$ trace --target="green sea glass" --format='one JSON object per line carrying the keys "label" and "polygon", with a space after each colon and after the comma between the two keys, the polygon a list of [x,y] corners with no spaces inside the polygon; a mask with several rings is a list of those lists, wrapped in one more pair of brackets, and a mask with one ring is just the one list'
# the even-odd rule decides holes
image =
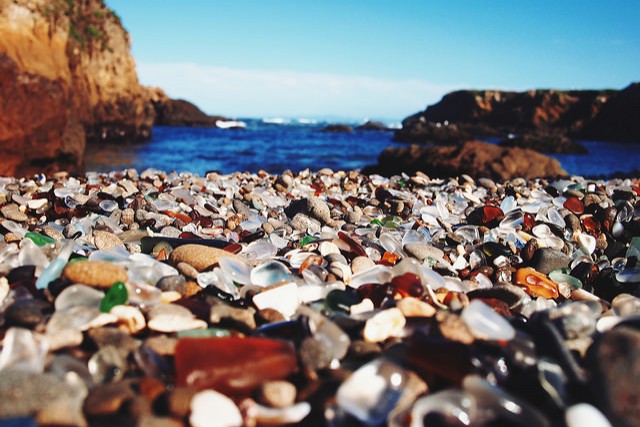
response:
{"label": "green sea glass", "polygon": [[120,282],[116,282],[106,293],[100,304],[100,311],[107,313],[116,305],[121,305],[125,304],[128,300],[128,292],[126,287],[124,283]]}
{"label": "green sea glass", "polygon": [[49,244],[55,244],[56,242],[55,240],[47,236],[38,233],[32,232],[26,232],[24,238],[28,238],[34,242],[37,246],[43,246]]}

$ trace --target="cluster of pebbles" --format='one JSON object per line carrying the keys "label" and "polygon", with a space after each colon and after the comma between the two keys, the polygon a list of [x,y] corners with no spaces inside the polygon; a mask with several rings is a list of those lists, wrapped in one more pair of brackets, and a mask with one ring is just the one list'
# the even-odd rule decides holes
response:
{"label": "cluster of pebbles", "polygon": [[637,180],[590,181],[583,178],[495,181],[466,177],[431,179],[425,175],[384,177],[324,169],[317,172],[197,175],[133,170],[73,177],[63,173],[50,177],[0,178],[0,425],[252,426],[256,425],[363,426],[640,426],[640,263],[640,188]]}

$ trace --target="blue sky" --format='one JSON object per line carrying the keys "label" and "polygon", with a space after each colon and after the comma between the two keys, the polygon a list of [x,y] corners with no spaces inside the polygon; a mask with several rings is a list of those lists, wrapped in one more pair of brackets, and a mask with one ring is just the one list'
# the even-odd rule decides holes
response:
{"label": "blue sky", "polygon": [[367,118],[399,120],[439,100],[446,92],[462,88],[523,90],[535,88],[579,89],[588,88],[621,88],[640,79],[640,2],[634,0],[580,1],[559,0],[463,1],[371,0],[365,1],[247,0],[106,0],[107,5],[114,9],[131,35],[133,52],[142,84],[162,87],[172,97],[190,100],[209,113],[238,117],[316,117],[329,115],[355,119]]}

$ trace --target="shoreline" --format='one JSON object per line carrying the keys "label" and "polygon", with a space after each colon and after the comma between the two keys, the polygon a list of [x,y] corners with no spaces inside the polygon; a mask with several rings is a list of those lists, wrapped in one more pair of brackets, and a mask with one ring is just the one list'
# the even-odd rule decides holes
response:
{"label": "shoreline", "polygon": [[94,425],[153,422],[200,426],[214,418],[225,425],[272,423],[314,425],[421,425],[421,421],[463,413],[475,424],[507,419],[523,424],[576,426],[606,415],[611,425],[634,424],[636,414],[621,395],[637,396],[640,300],[638,296],[640,241],[640,179],[587,180],[582,177],[496,181],[466,176],[434,180],[423,174],[388,177],[325,169],[315,172],[195,174],[131,169],[102,174],[36,176],[28,178],[0,178],[0,306],[3,346],[0,357],[0,419],[35,419],[39,425]]}

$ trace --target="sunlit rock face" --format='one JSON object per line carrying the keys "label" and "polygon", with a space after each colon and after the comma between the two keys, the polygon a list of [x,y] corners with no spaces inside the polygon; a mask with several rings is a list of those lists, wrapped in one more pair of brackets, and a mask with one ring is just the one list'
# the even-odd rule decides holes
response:
{"label": "sunlit rock face", "polygon": [[119,19],[101,0],[73,1],[18,0],[13,2],[0,1],[0,100],[0,155],[3,159],[0,174],[9,175],[61,170],[80,171],[83,167],[84,148],[87,141],[129,141],[149,138],[155,114],[148,89],[138,83],[134,60],[130,52],[130,40]]}

